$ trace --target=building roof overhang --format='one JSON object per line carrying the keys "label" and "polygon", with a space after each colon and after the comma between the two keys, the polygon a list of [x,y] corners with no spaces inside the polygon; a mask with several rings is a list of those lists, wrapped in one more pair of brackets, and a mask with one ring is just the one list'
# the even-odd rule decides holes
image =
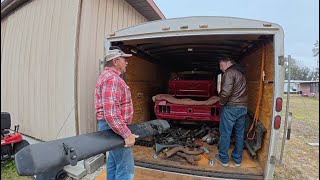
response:
{"label": "building roof overhang", "polygon": [[[165,17],[160,10],[153,1],[154,0],[125,0],[133,7],[148,20],[151,21],[156,20],[165,19]],[[33,1],[31,0],[4,0],[1,4],[1,20],[2,20],[6,17],[11,14],[18,9],[29,2]]]}

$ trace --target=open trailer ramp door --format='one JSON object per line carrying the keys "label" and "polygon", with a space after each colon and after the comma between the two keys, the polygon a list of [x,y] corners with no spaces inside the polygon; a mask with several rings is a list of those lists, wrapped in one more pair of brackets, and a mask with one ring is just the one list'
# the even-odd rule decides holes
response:
{"label": "open trailer ramp door", "polygon": [[[139,58],[161,66],[162,69],[161,63],[166,65],[170,59],[171,64],[178,64],[176,68],[190,68],[195,66],[207,70],[219,70],[218,59],[227,55],[236,58],[241,58],[245,55],[256,52],[250,47],[254,44],[259,49],[263,43],[267,43],[271,54],[272,55],[268,55],[268,63],[270,70],[268,75],[270,79],[263,84],[267,84],[270,91],[268,95],[268,101],[272,101],[268,107],[268,117],[263,119],[267,122],[268,138],[263,142],[267,144],[267,149],[259,160],[263,171],[262,176],[266,179],[272,179],[273,177],[279,140],[281,115],[282,109],[276,109],[279,99],[282,99],[283,94],[284,72],[284,36],[282,28],[277,24],[257,20],[228,17],[188,17],[184,18],[167,19],[149,22],[138,25],[114,32],[107,37],[105,41],[106,52],[110,46],[120,46],[126,51],[134,53]],[[250,70],[258,71],[261,67],[252,65]],[[144,71],[141,69],[135,69],[135,71]],[[255,53],[257,58],[261,54]],[[257,61],[251,60],[252,64]]]}

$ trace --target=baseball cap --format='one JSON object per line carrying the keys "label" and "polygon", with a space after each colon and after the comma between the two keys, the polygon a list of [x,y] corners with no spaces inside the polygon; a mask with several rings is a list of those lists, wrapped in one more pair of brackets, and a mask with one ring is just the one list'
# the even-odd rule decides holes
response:
{"label": "baseball cap", "polygon": [[118,49],[112,49],[114,50],[109,50],[106,56],[105,55],[105,60],[108,61],[109,61],[116,58],[121,57],[130,57],[133,55],[131,54],[125,54],[122,50]]}

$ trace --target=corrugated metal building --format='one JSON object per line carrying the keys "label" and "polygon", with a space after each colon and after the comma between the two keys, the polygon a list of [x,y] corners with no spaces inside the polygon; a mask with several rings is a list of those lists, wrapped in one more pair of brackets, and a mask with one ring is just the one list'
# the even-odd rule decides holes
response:
{"label": "corrugated metal building", "polygon": [[1,111],[10,112],[12,120],[12,125],[20,124],[20,132],[41,140],[50,140],[95,131],[96,127],[93,100],[94,89],[99,70],[99,59],[103,59],[104,51],[103,43],[105,36],[115,31],[144,22],[153,20],[164,19],[163,15],[152,0],[5,0],[1,5]]}

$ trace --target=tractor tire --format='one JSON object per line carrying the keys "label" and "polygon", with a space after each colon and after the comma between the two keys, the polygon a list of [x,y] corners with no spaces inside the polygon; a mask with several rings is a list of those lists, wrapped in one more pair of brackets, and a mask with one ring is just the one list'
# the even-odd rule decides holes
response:
{"label": "tractor tire", "polygon": [[1,146],[1,162],[10,159],[13,154],[13,152],[11,144],[9,144]]}
{"label": "tractor tire", "polygon": [[29,142],[25,140],[23,140],[19,142],[14,144],[13,147],[14,154],[15,154],[21,150],[23,148],[29,145]]}

